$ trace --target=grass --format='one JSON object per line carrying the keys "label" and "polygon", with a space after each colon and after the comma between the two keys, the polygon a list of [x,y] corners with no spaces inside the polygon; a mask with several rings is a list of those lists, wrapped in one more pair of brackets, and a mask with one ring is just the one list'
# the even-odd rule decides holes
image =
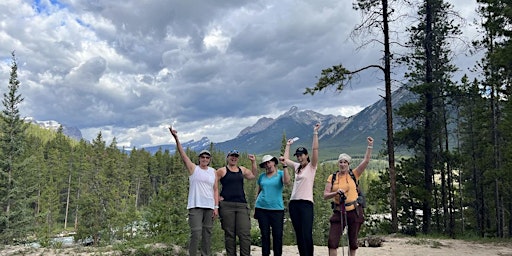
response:
{"label": "grass", "polygon": [[[444,239],[452,239],[452,238],[440,235],[430,235],[428,236],[421,236],[415,237],[403,236],[404,238],[408,238],[410,239],[406,242],[407,244],[416,245],[428,246],[432,248],[440,248],[446,246],[439,240]],[[472,235],[462,237],[458,237],[455,239],[469,242],[497,245],[506,246],[510,245],[510,238],[496,238],[480,237]]]}
{"label": "grass", "polygon": [[428,246],[432,248],[440,248],[444,246],[442,243],[436,240],[423,238],[419,238],[415,239],[411,239],[406,242],[407,244],[423,246]]}

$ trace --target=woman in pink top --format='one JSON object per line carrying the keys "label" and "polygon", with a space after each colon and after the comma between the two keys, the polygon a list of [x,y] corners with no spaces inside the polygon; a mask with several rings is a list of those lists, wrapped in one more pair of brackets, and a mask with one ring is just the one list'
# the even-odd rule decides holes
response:
{"label": "woman in pink top", "polygon": [[321,124],[315,124],[313,131],[312,155],[310,160],[307,149],[303,147],[298,147],[294,155],[297,159],[297,163],[289,159],[289,149],[294,140],[288,140],[285,150],[284,156],[284,160],[288,166],[293,166],[295,171],[295,178],[289,205],[289,213],[296,236],[296,242],[301,256],[313,256],[314,249],[313,242],[313,222],[314,216],[313,187],[318,161],[318,131]]}

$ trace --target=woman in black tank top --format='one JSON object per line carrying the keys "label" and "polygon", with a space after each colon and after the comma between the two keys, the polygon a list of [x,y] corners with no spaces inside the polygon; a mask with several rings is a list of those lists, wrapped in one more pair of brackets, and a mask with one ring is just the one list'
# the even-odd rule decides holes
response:
{"label": "woman in black tank top", "polygon": [[242,171],[239,166],[237,172],[233,172],[228,169],[225,175],[219,180],[222,186],[222,190],[220,194],[224,201],[230,202],[247,203],[245,195],[243,183],[244,177]]}
{"label": "woman in black tank top", "polygon": [[238,151],[232,150],[226,155],[227,166],[217,169],[217,177],[221,184],[220,200],[219,207],[219,214],[222,228],[225,235],[225,247],[227,256],[236,256],[236,239],[238,236],[240,247],[240,256],[246,255],[248,256],[251,254],[250,247],[251,243],[250,230],[251,226],[250,219],[250,210],[247,204],[244,189],[244,179],[252,180],[256,178],[258,174],[255,155],[247,155],[252,164],[251,170],[242,166],[238,166],[238,160],[240,155]]}

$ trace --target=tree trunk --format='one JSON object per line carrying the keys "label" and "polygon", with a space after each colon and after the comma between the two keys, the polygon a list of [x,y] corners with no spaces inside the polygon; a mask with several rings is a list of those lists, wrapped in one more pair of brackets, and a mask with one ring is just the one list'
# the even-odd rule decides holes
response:
{"label": "tree trunk", "polygon": [[394,151],[393,118],[393,113],[391,91],[391,57],[389,33],[388,6],[388,0],[382,0],[383,14],[384,52],[384,60],[385,64],[384,68],[385,82],[385,95],[386,113],[387,135],[387,145],[390,185],[390,200],[392,223],[392,231],[397,234],[398,231],[398,221],[396,193],[396,182],[395,159]]}
{"label": "tree trunk", "polygon": [[[453,180],[452,159],[451,154],[448,154],[448,158],[446,162],[447,176],[447,204],[449,220],[448,223],[448,233],[451,238],[455,238],[455,221],[454,212],[455,204],[454,193],[455,195]],[[449,136],[447,112],[446,110],[443,111],[444,119],[444,124],[443,122],[445,136],[444,137],[445,141],[444,142],[444,149],[447,153],[450,152],[449,145]]]}
{"label": "tree trunk", "polygon": [[441,222],[440,217],[440,213],[439,208],[440,210],[440,204],[438,196],[439,193],[437,184],[434,181],[432,185],[433,187],[433,199],[434,211],[434,215],[433,220],[435,220],[435,226],[437,231],[441,230],[441,226],[440,224]]}
{"label": "tree trunk", "polygon": [[[78,214],[79,210],[78,205],[77,203],[75,213],[75,217],[74,230],[77,230],[78,226]],[[79,200],[80,196],[80,187],[81,179],[79,176],[78,181],[77,198],[75,199]]]}
{"label": "tree trunk", "polygon": [[427,197],[423,199],[423,225],[422,230],[424,234],[430,233],[431,219],[431,203],[433,170],[432,161],[433,154],[432,137],[432,126],[433,104],[432,84],[433,79],[432,68],[433,70],[432,62],[433,58],[432,53],[432,18],[433,10],[431,0],[426,0],[425,33],[424,45],[425,55],[425,82],[429,88],[425,94],[425,114],[424,137],[424,152],[425,156],[424,169],[424,184]]}
{"label": "tree trunk", "polygon": [[69,209],[70,196],[71,186],[71,169],[70,172],[68,176],[68,182],[67,195],[66,202],[65,215],[64,226],[64,230],[66,230],[67,226],[68,217]]}
{"label": "tree trunk", "polygon": [[496,222],[496,233],[497,237],[503,237],[502,223],[503,223],[501,216],[501,204],[500,199],[499,184],[497,179],[494,180],[495,184],[495,202]]}
{"label": "tree trunk", "polygon": [[[508,231],[508,237],[512,237],[512,217],[509,217],[508,226],[509,226]],[[508,208],[509,209],[508,212],[511,213],[512,213],[512,201],[509,201]]]}
{"label": "tree trunk", "polygon": [[135,209],[137,209],[139,198],[140,190],[140,186],[141,180],[140,182],[140,177],[138,177],[138,179],[136,191],[135,207]]}

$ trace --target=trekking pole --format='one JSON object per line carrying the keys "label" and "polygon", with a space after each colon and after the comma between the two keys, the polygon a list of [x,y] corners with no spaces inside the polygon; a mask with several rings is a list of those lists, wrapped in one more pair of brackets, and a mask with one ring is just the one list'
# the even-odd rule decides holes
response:
{"label": "trekking pole", "polygon": [[346,234],[347,240],[347,255],[350,256],[351,256],[350,247],[350,239],[348,230],[349,228],[348,226],[347,215],[345,203],[344,204],[343,203],[345,212],[344,216],[344,220],[346,224],[347,230],[347,236]]}
{"label": "trekking pole", "polygon": [[[344,231],[344,225],[347,225],[347,229],[348,227],[348,226],[346,222],[346,213],[344,217],[345,207],[345,201],[346,197],[343,192],[338,192],[340,197],[340,212],[341,230],[341,244],[342,256],[344,256],[344,250],[343,239],[342,239]],[[347,236],[348,238],[348,233]]]}

